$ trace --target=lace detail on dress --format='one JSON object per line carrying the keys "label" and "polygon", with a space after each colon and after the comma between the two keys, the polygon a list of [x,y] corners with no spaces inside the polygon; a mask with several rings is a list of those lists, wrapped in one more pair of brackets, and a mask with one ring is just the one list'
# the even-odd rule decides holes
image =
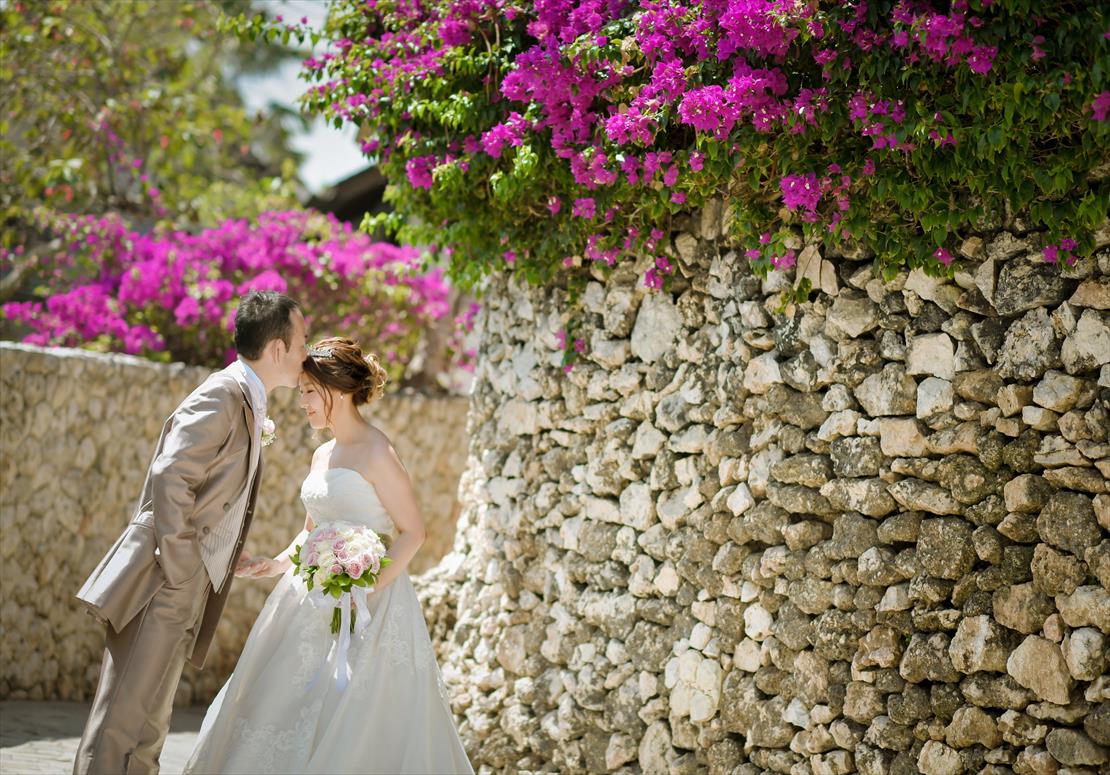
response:
{"label": "lace detail on dress", "polygon": [[[379,657],[369,656],[370,659],[380,658],[393,669],[401,669],[418,674],[431,673],[435,681],[439,695],[445,702],[449,702],[448,692],[436,659],[433,646],[423,626],[415,627],[411,618],[414,611],[398,602],[388,608],[382,628],[381,639],[381,648],[384,653]],[[358,672],[355,679],[356,683],[369,677],[370,671],[363,670]],[[415,609],[415,613],[419,614],[419,609]],[[397,583],[405,583],[399,579]]]}
{"label": "lace detail on dress", "polygon": [[414,661],[414,645],[411,641],[411,628],[402,628],[405,619],[404,612],[400,606],[391,606],[387,614],[386,621],[383,626],[382,642],[389,664],[394,667],[402,667],[411,670],[423,669],[426,667]]}
{"label": "lace detail on dress", "polygon": [[297,722],[293,726],[280,729],[273,723],[264,724],[256,727],[250,724],[248,718],[240,718],[236,720],[232,738],[237,758],[252,765],[260,775],[269,775],[286,769],[279,769],[280,764],[295,761],[307,761],[314,737],[314,725],[322,706],[322,701],[317,701],[301,707]]}
{"label": "lace detail on dress", "polygon": [[306,689],[311,681],[316,677],[329,654],[332,646],[332,637],[327,626],[315,626],[316,622],[303,616],[300,620],[303,626],[297,630],[297,650],[300,658],[298,668],[292,680],[292,685],[300,690]]}

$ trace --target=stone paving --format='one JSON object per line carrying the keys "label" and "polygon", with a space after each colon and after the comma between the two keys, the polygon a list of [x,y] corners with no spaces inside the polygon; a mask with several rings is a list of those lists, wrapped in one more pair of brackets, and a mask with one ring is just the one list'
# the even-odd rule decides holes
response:
{"label": "stone paving", "polygon": [[[5,775],[67,775],[72,772],[73,759],[89,710],[89,704],[52,701],[1,701],[0,706],[0,774]],[[204,708],[187,707],[174,709],[170,732],[161,757],[161,774],[166,775],[180,775],[194,744],[204,713]]]}

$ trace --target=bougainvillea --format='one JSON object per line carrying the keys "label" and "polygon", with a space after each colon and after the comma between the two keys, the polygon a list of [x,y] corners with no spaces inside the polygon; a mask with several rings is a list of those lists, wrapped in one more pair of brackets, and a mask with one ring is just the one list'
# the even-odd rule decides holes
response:
{"label": "bougainvillea", "polygon": [[[85,346],[220,367],[234,356],[231,338],[237,297],[253,289],[267,289],[288,293],[301,303],[312,335],[342,334],[362,339],[379,353],[396,381],[409,369],[423,330],[451,312],[442,269],[422,270],[422,256],[414,249],[377,242],[328,215],[297,211],[262,213],[256,220],[229,220],[195,234],[178,231],[143,233],[130,230],[119,217],[52,216],[40,225],[61,237],[49,267],[42,267],[46,287],[40,289],[45,301],[9,303],[0,308],[8,321],[28,327],[24,342],[45,345]],[[448,343],[456,366],[470,358],[457,341]],[[472,311],[460,323],[468,326]]]}
{"label": "bougainvillea", "polygon": [[[331,50],[305,63],[308,108],[363,129],[363,147],[394,182],[387,195],[397,211],[385,220],[407,238],[444,249],[454,277],[466,283],[505,266],[533,281],[546,282],[583,263],[636,261],[647,284],[658,284],[669,270],[658,259],[667,246],[651,233],[679,213],[700,207],[712,196],[726,196],[730,238],[760,270],[793,264],[792,248],[805,241],[836,248],[850,242],[873,251],[882,270],[908,266],[946,272],[965,237],[1002,226],[1017,214],[1051,246],[1072,239],[1075,257],[1085,255],[1110,206],[1110,177],[1107,173],[1110,41],[1105,3],[1035,3],[1030,0],[901,0],[894,2],[795,0],[425,0],[337,0],[328,21]],[[307,34],[302,27],[269,28],[260,20],[238,20],[245,34]]]}

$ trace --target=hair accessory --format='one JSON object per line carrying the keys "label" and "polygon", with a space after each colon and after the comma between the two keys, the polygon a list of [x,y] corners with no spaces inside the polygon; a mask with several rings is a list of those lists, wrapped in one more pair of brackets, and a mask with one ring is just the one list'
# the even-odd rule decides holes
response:
{"label": "hair accessory", "polygon": [[334,347],[309,347],[307,350],[308,357],[315,358],[328,358],[332,357],[335,349]]}

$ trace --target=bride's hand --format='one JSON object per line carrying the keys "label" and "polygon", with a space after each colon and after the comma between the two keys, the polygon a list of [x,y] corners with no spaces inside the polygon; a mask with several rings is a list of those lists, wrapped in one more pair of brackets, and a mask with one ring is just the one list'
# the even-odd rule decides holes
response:
{"label": "bride's hand", "polygon": [[237,569],[237,575],[245,577],[258,579],[271,577],[279,575],[285,572],[292,564],[288,558],[283,558],[279,560],[270,558],[263,557],[252,560],[244,567],[240,570]]}
{"label": "bride's hand", "polygon": [[244,575],[246,570],[253,565],[254,561],[244,549],[238,558],[234,569],[234,573],[236,577]]}

